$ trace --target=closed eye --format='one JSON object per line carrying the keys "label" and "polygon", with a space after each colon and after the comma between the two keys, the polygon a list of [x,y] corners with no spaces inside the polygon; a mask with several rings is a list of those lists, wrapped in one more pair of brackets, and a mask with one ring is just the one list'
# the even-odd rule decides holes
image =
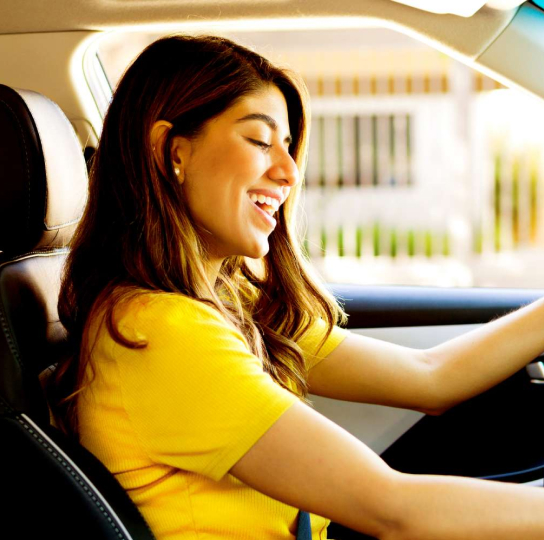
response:
{"label": "closed eye", "polygon": [[266,152],[269,151],[272,146],[272,145],[256,139],[248,138],[246,137],[247,140],[264,151]]}

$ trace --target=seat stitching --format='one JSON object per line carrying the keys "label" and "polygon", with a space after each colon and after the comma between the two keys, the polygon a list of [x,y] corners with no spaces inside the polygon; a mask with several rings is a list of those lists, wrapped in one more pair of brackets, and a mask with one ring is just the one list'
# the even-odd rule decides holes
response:
{"label": "seat stitching", "polygon": [[34,256],[40,256],[44,257],[70,253],[68,247],[63,247],[61,248],[51,248],[36,250],[28,252],[23,255],[15,255],[9,259],[0,263],[0,269],[5,266],[30,258]]}
{"label": "seat stitching", "polygon": [[29,434],[51,454],[63,468],[65,468],[90,498],[106,519],[117,535],[121,539],[126,539],[126,536],[122,533],[114,522],[110,515],[93,492],[72,467],[63,459],[61,454],[52,447],[30,426],[19,417],[17,417],[17,421],[27,430]]}
{"label": "seat stitching", "polygon": [[0,398],[0,407],[2,410],[2,414],[8,413],[11,414],[15,414],[15,412],[13,408],[9,405],[1,395]]}
{"label": "seat stitching", "polygon": [[1,326],[8,345],[11,352],[20,366],[24,368],[24,364],[19,354],[10,330],[7,319],[5,315],[4,309],[2,304],[0,304],[0,326]]}
{"label": "seat stitching", "polygon": [[45,230],[50,231],[56,230],[76,223],[81,219],[82,213],[79,216],[67,222],[52,226],[48,226],[45,222],[45,220],[44,219],[44,224]]}

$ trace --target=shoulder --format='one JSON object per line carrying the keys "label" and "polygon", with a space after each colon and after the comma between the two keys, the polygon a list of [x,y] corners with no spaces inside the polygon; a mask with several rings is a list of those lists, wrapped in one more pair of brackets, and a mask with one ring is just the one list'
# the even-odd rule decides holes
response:
{"label": "shoulder", "polygon": [[164,334],[191,337],[206,337],[211,338],[220,334],[240,341],[245,344],[245,339],[239,331],[235,329],[215,307],[205,302],[180,294],[157,292],[143,292],[119,304],[114,311],[114,322],[122,334],[129,339],[143,340],[147,341],[164,336]]}
{"label": "shoulder", "polygon": [[115,316],[119,322],[144,319],[148,321],[156,319],[174,324],[181,320],[185,322],[189,318],[223,321],[226,325],[225,320],[216,308],[205,302],[180,294],[160,292],[144,292],[122,302],[116,307]]}
{"label": "shoulder", "polygon": [[120,302],[118,307],[119,315],[124,316],[134,314],[141,316],[151,316],[156,315],[171,316],[184,313],[188,315],[216,316],[222,317],[216,308],[206,302],[192,298],[183,294],[177,293],[143,291],[140,293],[132,296],[127,300]]}

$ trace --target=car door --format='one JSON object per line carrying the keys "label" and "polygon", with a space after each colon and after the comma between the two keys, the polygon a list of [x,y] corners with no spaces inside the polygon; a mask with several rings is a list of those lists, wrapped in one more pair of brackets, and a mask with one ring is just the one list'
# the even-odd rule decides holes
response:
{"label": "car door", "polygon": [[[406,473],[423,474],[454,475],[542,486],[544,474],[544,439],[538,420],[544,407],[544,378],[538,357],[534,362],[497,386],[453,408],[439,416],[431,416],[416,412],[382,406],[350,403],[312,396],[316,409],[341,425],[377,452],[392,468]],[[430,347],[468,331],[541,297],[544,291],[528,289],[445,289],[421,287],[375,287],[332,285],[331,290],[344,301],[349,317],[348,327],[354,332],[415,348]],[[336,524],[330,524],[330,538],[367,538]]]}

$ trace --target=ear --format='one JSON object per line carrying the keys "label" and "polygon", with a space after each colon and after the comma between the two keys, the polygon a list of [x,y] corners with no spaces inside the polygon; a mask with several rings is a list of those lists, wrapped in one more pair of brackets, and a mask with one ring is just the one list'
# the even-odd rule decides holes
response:
{"label": "ear", "polygon": [[184,182],[186,170],[187,169],[192,152],[192,144],[190,139],[180,136],[173,137],[171,148],[171,152],[172,166],[180,184]]}
{"label": "ear", "polygon": [[163,161],[164,153],[164,146],[168,132],[172,128],[172,124],[164,120],[159,120],[153,124],[150,134],[150,141],[154,158],[157,165],[162,174],[166,176],[166,169]]}

